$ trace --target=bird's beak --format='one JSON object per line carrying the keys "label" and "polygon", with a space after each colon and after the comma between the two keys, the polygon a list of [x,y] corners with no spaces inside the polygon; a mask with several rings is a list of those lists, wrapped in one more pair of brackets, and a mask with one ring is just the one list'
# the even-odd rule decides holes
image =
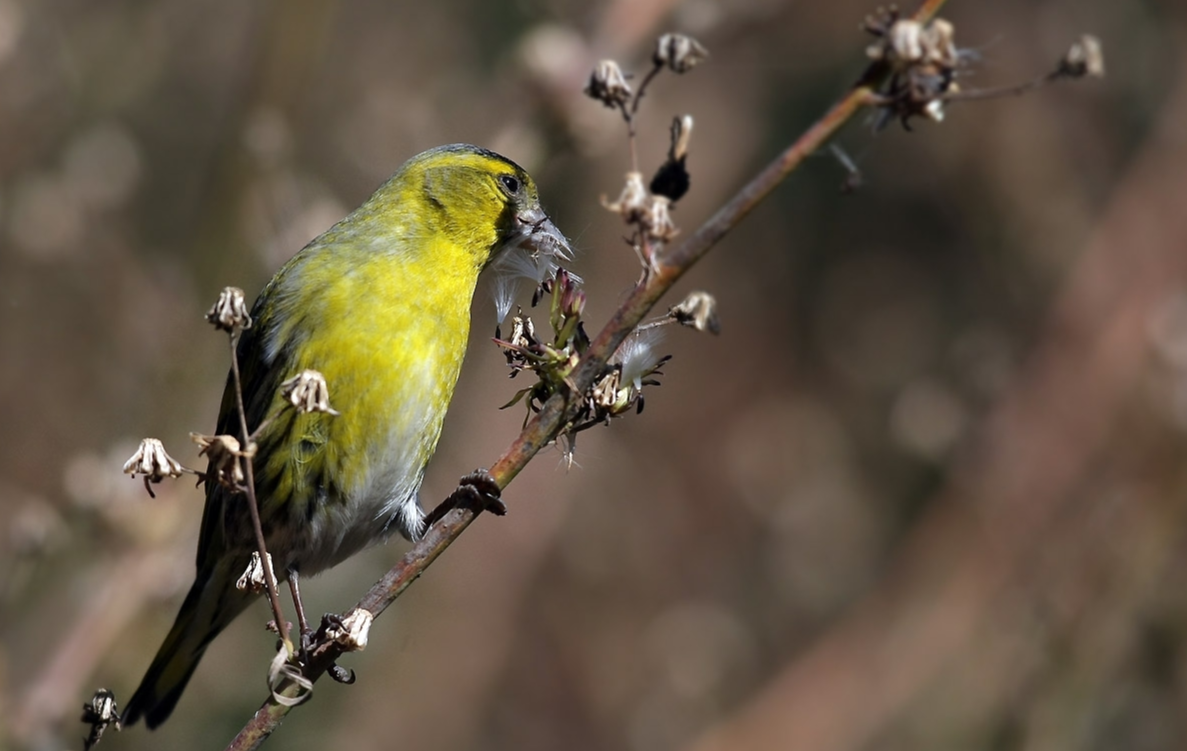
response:
{"label": "bird's beak", "polygon": [[539,205],[518,212],[515,218],[517,230],[512,244],[516,244],[534,254],[541,253],[567,261],[572,259],[571,248],[568,241]]}

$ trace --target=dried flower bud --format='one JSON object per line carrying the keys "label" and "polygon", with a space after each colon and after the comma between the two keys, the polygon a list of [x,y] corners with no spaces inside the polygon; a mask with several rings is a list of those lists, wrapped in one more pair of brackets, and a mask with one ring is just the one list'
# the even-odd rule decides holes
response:
{"label": "dried flower bud", "polygon": [[243,290],[235,287],[226,287],[220,294],[218,300],[206,315],[206,320],[222,331],[231,332],[251,328],[252,320],[247,307]]}
{"label": "dried flower bud", "polygon": [[707,331],[713,334],[720,334],[720,323],[717,312],[717,301],[710,293],[703,291],[692,291],[683,301],[669,309],[669,315],[678,322],[702,332]]}
{"label": "dried flower bud", "polygon": [[[241,577],[236,581],[235,586],[237,590],[256,594],[266,591],[267,580],[259,551],[252,551],[251,558]],[[272,565],[272,555],[267,554],[270,569]]]}
{"label": "dried flower bud", "polygon": [[677,201],[686,194],[690,186],[690,177],[685,164],[691,138],[693,119],[690,114],[674,118],[671,128],[671,139],[668,157],[653,177],[649,186],[650,191],[654,194],[667,197],[673,202]]}
{"label": "dried flower bud", "polygon": [[625,75],[616,61],[607,59],[599,62],[592,73],[584,93],[591,98],[601,101],[605,106],[613,108],[621,107],[629,102],[633,93]]}
{"label": "dried flower bud", "polygon": [[115,699],[114,693],[107,689],[100,688],[95,693],[89,703],[83,705],[83,713],[80,721],[91,726],[90,733],[84,741],[84,749],[88,750],[94,747],[98,743],[108,726],[114,725],[117,731],[122,730],[119,711]]}
{"label": "dried flower bud", "polygon": [[680,232],[671,219],[670,210],[671,201],[667,196],[651,195],[640,220],[649,238],[656,241],[665,242],[675,237]]}
{"label": "dried flower bud", "polygon": [[956,66],[959,61],[959,54],[955,45],[953,24],[943,18],[937,18],[925,27],[922,39],[924,46],[924,61],[951,68]]}
{"label": "dried flower bud", "polygon": [[603,197],[602,202],[604,207],[616,213],[620,214],[627,223],[631,223],[639,221],[647,209],[648,194],[643,182],[643,175],[636,171],[626,173],[626,183],[617,201],[610,203]]}
{"label": "dried flower bud", "polygon": [[1075,78],[1087,76],[1099,78],[1105,76],[1105,68],[1102,49],[1099,39],[1090,35],[1084,35],[1071,45],[1061,61],[1058,69],[1061,74]]}
{"label": "dried flower bud", "polygon": [[900,68],[905,68],[919,64],[935,64],[951,68],[958,64],[958,54],[954,41],[954,25],[943,19],[935,19],[926,25],[911,19],[894,20],[884,29],[866,26],[870,31],[881,36],[880,40],[867,48],[867,55],[873,59],[889,62]]}
{"label": "dried flower bud", "polygon": [[246,482],[240,458],[253,452],[243,452],[237,439],[229,435],[206,436],[192,432],[191,437],[200,447],[200,454],[209,457],[210,469],[219,483],[230,489],[239,489]]}
{"label": "dried flower bud", "polygon": [[535,337],[534,324],[530,317],[522,315],[522,310],[519,314],[513,318],[513,325],[512,332],[509,342],[518,347],[530,347],[539,344],[539,340]]}
{"label": "dried flower bud", "polygon": [[167,453],[160,440],[153,438],[144,438],[141,442],[137,450],[133,455],[123,466],[124,473],[132,475],[143,475],[148,482],[159,483],[166,477],[175,478],[179,477],[184,473],[185,469],[181,464]]}
{"label": "dried flower bud", "polygon": [[611,410],[617,401],[619,388],[621,381],[621,366],[609,368],[590,390],[590,399],[596,408],[603,411]]}
{"label": "dried flower bud", "polygon": [[659,37],[653,57],[653,62],[657,67],[664,66],[679,74],[683,74],[708,58],[709,54],[705,47],[692,37],[678,33],[667,33]]}
{"label": "dried flower bud", "polygon": [[920,39],[922,35],[923,27],[921,23],[910,19],[904,19],[893,22],[886,30],[882,39],[867,48],[867,55],[871,58],[877,60],[913,62],[921,60],[923,56],[923,47]]}
{"label": "dried flower bud", "polygon": [[347,651],[363,651],[367,645],[369,630],[374,618],[372,613],[364,609],[357,608],[341,619],[340,624],[331,625],[326,631],[326,637],[342,646]]}
{"label": "dried flower bud", "polygon": [[324,376],[316,370],[308,369],[285,381],[281,385],[281,395],[301,414],[314,412],[335,415],[340,414],[329,405],[328,387]]}

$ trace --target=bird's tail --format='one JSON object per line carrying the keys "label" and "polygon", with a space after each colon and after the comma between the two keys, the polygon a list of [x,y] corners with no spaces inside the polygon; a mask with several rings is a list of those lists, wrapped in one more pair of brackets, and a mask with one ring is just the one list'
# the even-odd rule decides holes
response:
{"label": "bird's tail", "polygon": [[149,729],[157,727],[169,717],[210,642],[240,613],[255,599],[255,595],[239,591],[220,565],[213,570],[200,571],[183,604],[173,626],[145,675],[139,687],[128,703],[122,717],[122,724],[132,725],[143,716]]}

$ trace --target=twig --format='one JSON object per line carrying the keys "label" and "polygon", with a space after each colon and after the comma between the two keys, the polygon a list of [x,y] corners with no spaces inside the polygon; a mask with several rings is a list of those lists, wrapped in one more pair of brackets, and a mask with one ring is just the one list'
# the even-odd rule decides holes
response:
{"label": "twig", "polygon": [[946,93],[943,97],[944,102],[972,101],[1019,96],[1067,77],[1065,73],[1058,70],[1019,84],[983,89],[975,89]]}
{"label": "twig", "polygon": [[[246,482],[245,491],[262,566],[267,584],[267,591],[276,626],[277,633],[284,643],[287,651],[290,655],[294,652],[293,646],[288,636],[287,622],[284,617],[279,597],[277,582],[266,547],[255,489],[253,465],[253,461],[249,458],[243,462]],[[244,449],[246,452],[251,445],[252,435],[248,430],[237,353],[238,333],[228,336],[230,343],[231,370],[235,389],[236,403]]]}
{"label": "twig", "polygon": [[621,113],[628,127],[628,137],[632,171],[639,171],[637,151],[637,132],[636,117],[640,103],[648,86],[663,69],[662,64],[655,64],[643,79],[629,104],[625,103],[620,104]]}

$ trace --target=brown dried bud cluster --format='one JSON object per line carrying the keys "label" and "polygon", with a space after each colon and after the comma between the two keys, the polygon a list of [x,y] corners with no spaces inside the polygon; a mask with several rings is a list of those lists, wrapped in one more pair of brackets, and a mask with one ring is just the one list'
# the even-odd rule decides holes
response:
{"label": "brown dried bud cluster", "polygon": [[[267,587],[267,578],[259,551],[252,551],[251,558],[246,568],[235,584],[236,589],[242,592],[248,592],[256,594],[266,591]],[[270,569],[272,564],[272,556],[268,552],[267,557]]]}
{"label": "brown dried bud cluster", "polygon": [[296,409],[298,413],[323,413],[333,415],[340,414],[329,405],[328,387],[324,376],[316,370],[308,369],[285,381],[281,385],[281,393],[284,399]]}
{"label": "brown dried bud cluster", "polygon": [[944,19],[936,19],[926,25],[910,19],[897,19],[881,32],[881,39],[867,48],[867,55],[876,60],[884,60],[903,70],[914,65],[928,64],[940,66],[955,67],[959,61],[954,41],[954,27]]}
{"label": "brown dried bud cluster", "polygon": [[627,224],[639,226],[647,240],[661,242],[667,241],[678,235],[678,229],[674,224],[670,215],[671,198],[649,192],[644,186],[643,175],[637,171],[631,171],[626,174],[624,187],[617,201],[610,202],[603,198],[602,203],[605,208],[620,215]]}
{"label": "brown dried bud cluster", "polygon": [[695,39],[687,35],[678,33],[666,33],[658,38],[656,48],[653,54],[653,64],[658,67],[666,67],[678,74],[686,73],[700,63],[708,59],[709,54],[706,48]]}
{"label": "brown dried bud cluster", "polygon": [[537,336],[533,322],[519,310],[512,323],[512,331],[507,340],[495,340],[503,350],[513,378],[521,371],[530,370],[540,378],[536,383],[518,392],[503,408],[509,407],[525,398],[529,411],[537,411],[544,402],[554,394],[572,388],[570,378],[581,354],[589,347],[589,339],[583,327],[581,318],[586,300],[584,291],[579,288],[579,279],[560,268],[553,279],[544,281],[542,288],[549,297],[549,321],[554,332],[551,342],[542,340]]}
{"label": "brown dried bud cluster", "polygon": [[671,218],[670,210],[671,199],[666,196],[651,194],[640,223],[648,239],[660,242],[666,242],[674,238],[679,232]]}
{"label": "brown dried bud cluster", "polygon": [[235,287],[226,287],[221,293],[215,304],[205,316],[206,320],[221,330],[231,333],[252,327],[252,320],[246,302],[243,290]]}
{"label": "brown dried bud cluster", "polygon": [[241,459],[254,454],[254,447],[246,451],[241,450],[240,442],[234,437],[229,435],[208,436],[191,432],[191,437],[200,448],[200,454],[209,458],[211,472],[220,484],[229,489],[239,491],[245,483],[245,477]]}
{"label": "brown dried bud cluster", "polygon": [[521,368],[516,366],[520,359],[516,357],[516,353],[520,350],[537,346],[540,342],[535,335],[534,323],[530,317],[523,315],[522,309],[518,309],[517,314],[512,320],[512,332],[505,342],[511,346],[503,350],[509,364],[512,368],[511,378],[515,376]]}
{"label": "brown dried bud cluster", "polygon": [[177,478],[187,471],[181,464],[167,453],[161,441],[154,438],[144,438],[141,442],[137,450],[133,455],[123,466],[124,473],[132,475],[143,475],[148,482],[159,483],[166,477]]}
{"label": "brown dried bud cluster", "polygon": [[95,693],[89,703],[83,705],[82,722],[91,726],[88,736],[84,741],[84,749],[88,751],[96,746],[104,733],[109,726],[114,726],[117,731],[122,731],[119,711],[116,702],[114,693],[108,689],[100,688]]}
{"label": "brown dried bud cluster", "polygon": [[892,7],[876,16],[866,17],[864,29],[879,39],[866,49],[869,57],[890,67],[890,74],[887,82],[879,92],[888,101],[884,107],[885,117],[878,122],[880,128],[889,117],[897,117],[906,129],[912,117],[923,116],[938,122],[944,118],[944,98],[958,90],[955,80],[957,69],[965,61],[955,43],[953,25],[944,19],[934,19],[926,24],[910,19],[900,18],[896,8]]}
{"label": "brown dried bud cluster", "polygon": [[620,215],[627,224],[634,227],[631,243],[648,273],[658,269],[661,245],[676,236],[679,231],[671,217],[672,205],[686,194],[691,183],[686,164],[693,125],[692,116],[685,115],[675,118],[671,127],[671,143],[667,157],[648,185],[639,169],[635,142],[636,112],[649,83],[665,69],[682,75],[708,59],[708,51],[701,43],[686,34],[666,33],[658,38],[652,56],[653,67],[642,80],[637,91],[632,91],[618,65],[609,59],[601,61],[592,74],[584,93],[610,106],[618,108],[627,124],[631,148],[632,169],[626,175],[624,187],[616,200],[601,199],[606,208]]}
{"label": "brown dried bud cluster", "polygon": [[646,210],[648,195],[642,173],[634,170],[626,174],[624,187],[618,199],[613,202],[608,202],[603,196],[602,203],[605,208],[621,215],[624,221],[629,224],[638,222]]}
{"label": "brown dried bud cluster", "polygon": [[641,414],[644,407],[643,387],[658,384],[656,377],[662,375],[660,368],[669,360],[671,356],[660,356],[654,347],[659,337],[654,330],[645,331],[637,330],[625,340],[608,363],[607,368],[587,393],[581,410],[569,435],[572,441],[572,434],[597,424],[608,424],[612,418],[619,416],[632,409]]}
{"label": "brown dried bud cluster", "polygon": [[601,102],[606,106],[612,108],[622,108],[630,101],[633,93],[625,75],[616,61],[607,59],[599,62],[592,73],[584,92],[588,96]]}
{"label": "brown dried bud cluster", "polygon": [[1105,68],[1103,52],[1099,39],[1091,35],[1083,35],[1080,39],[1073,43],[1061,60],[1057,71],[1062,75],[1073,78],[1080,78],[1086,76],[1100,78],[1105,75]]}

